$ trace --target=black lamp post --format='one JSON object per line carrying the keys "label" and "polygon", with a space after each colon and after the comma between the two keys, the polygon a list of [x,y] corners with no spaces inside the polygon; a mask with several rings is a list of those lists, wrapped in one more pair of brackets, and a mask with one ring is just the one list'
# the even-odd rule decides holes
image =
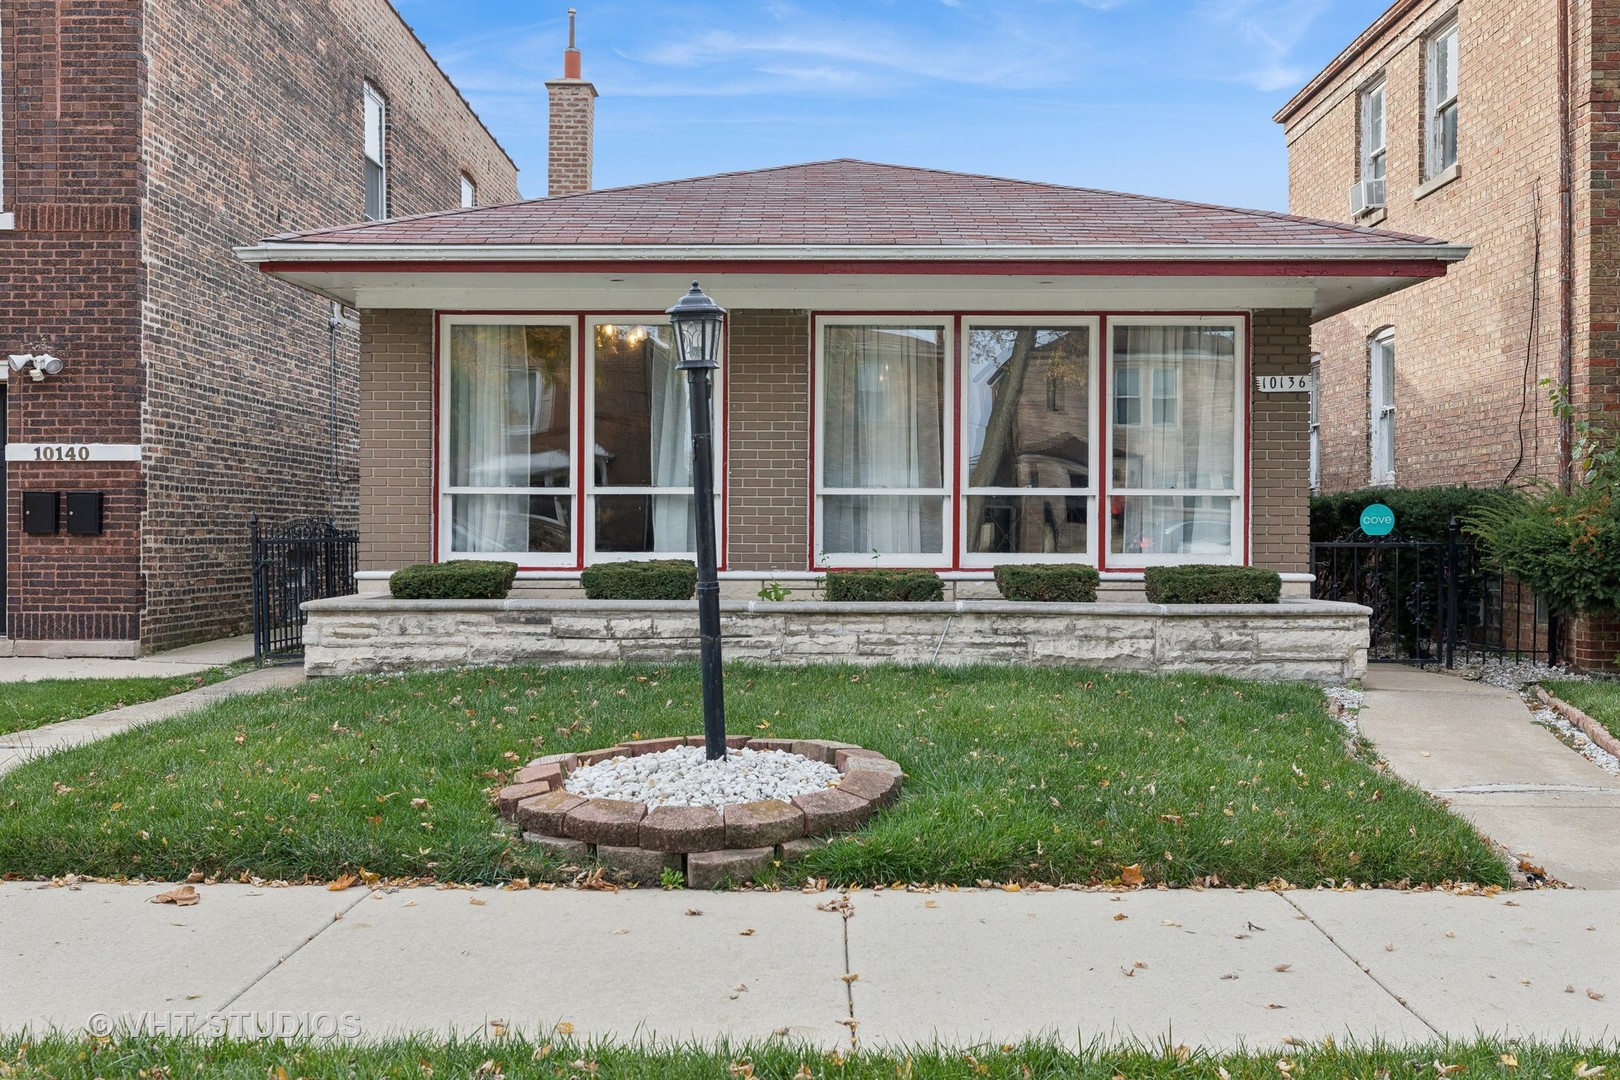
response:
{"label": "black lamp post", "polygon": [[672,320],[679,359],[677,367],[687,372],[693,449],[692,462],[696,534],[696,595],[699,616],[701,673],[706,759],[712,761],[726,757],[726,746],[713,489],[712,403],[713,385],[712,374],[718,367],[725,310],[704,294],[695,280],[690,291],[666,312]]}

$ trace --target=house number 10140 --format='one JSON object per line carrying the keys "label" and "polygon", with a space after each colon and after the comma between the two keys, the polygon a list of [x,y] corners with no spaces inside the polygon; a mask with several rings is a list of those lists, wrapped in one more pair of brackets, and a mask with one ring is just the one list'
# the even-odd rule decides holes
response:
{"label": "house number 10140", "polygon": [[32,448],[34,461],[91,461],[90,447],[86,445],[37,445]]}
{"label": "house number 10140", "polygon": [[97,443],[73,444],[39,443],[10,443],[5,446],[4,460],[9,463],[32,462],[72,462],[141,461],[142,447],[138,444],[119,444]]}

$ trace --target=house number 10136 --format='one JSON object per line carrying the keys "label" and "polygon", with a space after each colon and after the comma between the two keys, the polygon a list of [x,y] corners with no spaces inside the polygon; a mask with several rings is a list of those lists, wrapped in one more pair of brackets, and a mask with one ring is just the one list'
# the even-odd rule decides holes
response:
{"label": "house number 10136", "polygon": [[1263,393],[1296,392],[1309,392],[1313,389],[1314,377],[1308,373],[1299,375],[1267,375],[1255,377],[1257,389]]}

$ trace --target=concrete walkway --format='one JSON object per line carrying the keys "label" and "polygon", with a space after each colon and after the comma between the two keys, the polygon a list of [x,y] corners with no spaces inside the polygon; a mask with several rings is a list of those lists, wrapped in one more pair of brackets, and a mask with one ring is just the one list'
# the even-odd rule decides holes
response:
{"label": "concrete walkway", "polygon": [[1545,868],[1554,878],[1585,888],[1620,889],[1620,778],[1595,766],[1531,720],[1531,712],[1518,694],[1482,683],[1396,665],[1372,665],[1364,682],[1366,693],[1359,727],[1397,774],[1441,798],[1509,851]]}
{"label": "concrete walkway", "polygon": [[71,888],[17,882],[0,884],[0,1029],[104,1030],[110,1024],[170,1030],[261,1031],[285,1013],[371,1040],[408,1031],[490,1035],[494,1021],[531,1035],[569,1021],[581,1037],[762,1040],[777,1036],[847,1047],[852,1019],[862,1044],[1002,1042],[1045,1033],[1069,1043],[1137,1038],[1216,1048],[1276,1048],[1286,1039],[1381,1038],[1406,1044],[1486,1033],[1615,1044],[1620,1038],[1620,907],[1614,894],[1561,890],[1468,897],[1438,893],[1070,892],[853,893],[851,919],[832,909],[840,894],[415,890],[333,893],[319,887],[198,886],[202,902],[186,909],[148,903],[163,886],[84,885]]}
{"label": "concrete walkway", "polygon": [[130,659],[78,657],[62,658],[0,656],[0,683],[41,680],[45,679],[120,678],[190,674],[242,660],[250,660],[254,657],[253,636],[248,634],[193,645]]}

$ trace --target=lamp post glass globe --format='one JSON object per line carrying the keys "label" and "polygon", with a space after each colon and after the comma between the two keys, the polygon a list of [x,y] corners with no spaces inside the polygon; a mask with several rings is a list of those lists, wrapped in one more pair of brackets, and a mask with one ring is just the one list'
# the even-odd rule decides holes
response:
{"label": "lamp post glass globe", "polygon": [[696,587],[700,637],[700,670],[702,687],[706,760],[722,760],[726,754],[714,499],[714,471],[712,437],[712,376],[718,365],[725,310],[704,294],[695,280],[690,291],[667,311],[673,325],[679,360],[677,366],[687,372],[691,423],[695,539]]}

